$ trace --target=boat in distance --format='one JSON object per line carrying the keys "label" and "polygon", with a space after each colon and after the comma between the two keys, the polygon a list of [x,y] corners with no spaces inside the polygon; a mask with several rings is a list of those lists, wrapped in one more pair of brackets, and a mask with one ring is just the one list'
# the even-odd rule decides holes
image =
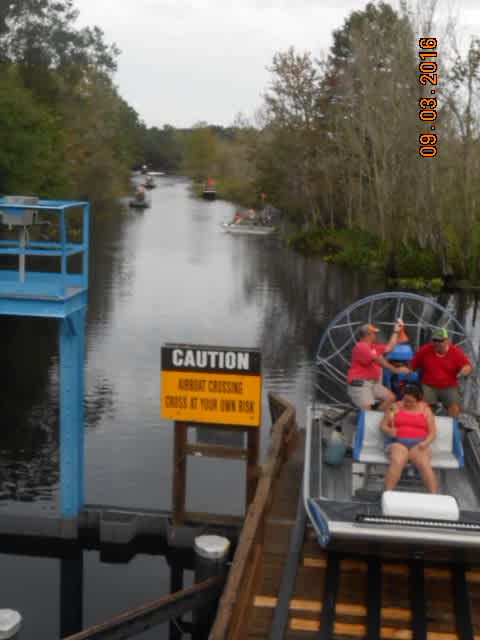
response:
{"label": "boat in distance", "polygon": [[143,200],[139,200],[134,197],[129,200],[129,207],[134,208],[143,209],[150,208],[150,203],[147,197]]}
{"label": "boat in distance", "polygon": [[[306,512],[320,545],[333,549],[364,545],[376,554],[396,552],[423,553],[427,549],[436,554],[441,549],[450,555],[460,551],[480,563],[480,431],[478,421],[478,349],[453,313],[432,299],[408,292],[387,292],[373,295],[353,303],[335,317],[322,334],[315,357],[316,398],[307,408],[303,494]],[[384,448],[384,435],[379,426],[384,411],[357,409],[347,395],[346,376],[358,328],[365,323],[372,323],[389,336],[398,317],[403,319],[408,340],[403,351],[412,353],[421,345],[430,341],[435,328],[446,328],[450,342],[460,348],[472,363],[472,373],[460,381],[461,410],[458,422],[442,408],[433,405],[437,434],[430,446],[432,467],[436,475],[438,487],[436,494],[427,493],[415,468],[407,464],[394,491],[384,491],[384,476],[389,464]],[[326,452],[335,432],[339,433],[345,444],[345,454],[332,462]],[[393,389],[394,374],[384,369],[382,383]],[[395,347],[391,352],[390,363],[395,364]]]}
{"label": "boat in distance", "polygon": [[151,173],[150,172],[146,174],[145,182],[143,184],[144,188],[147,189],[152,189],[156,188],[156,186],[155,182]]}
{"label": "boat in distance", "polygon": [[221,224],[221,228],[224,232],[233,234],[238,235],[269,235],[275,232],[276,228],[273,226],[264,226],[257,224],[252,223],[246,224],[230,223],[225,222]]}
{"label": "boat in distance", "polygon": [[143,185],[138,185],[133,196],[129,199],[129,206],[133,208],[144,209],[150,207],[150,199],[145,190]]}
{"label": "boat in distance", "polygon": [[202,195],[203,199],[208,200],[215,200],[216,198],[216,187],[212,179],[208,177],[206,181],[203,185],[202,190]]}

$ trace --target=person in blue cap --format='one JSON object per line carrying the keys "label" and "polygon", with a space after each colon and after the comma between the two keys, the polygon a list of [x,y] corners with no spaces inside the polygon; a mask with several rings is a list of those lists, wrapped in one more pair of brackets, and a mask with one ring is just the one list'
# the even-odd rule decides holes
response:
{"label": "person in blue cap", "polygon": [[468,376],[472,370],[472,365],[461,349],[449,342],[447,329],[443,328],[433,329],[431,342],[423,345],[415,352],[409,364],[409,368],[413,371],[421,369],[420,382],[422,386],[424,400],[430,404],[440,402],[448,409],[448,415],[457,418],[460,412],[460,395],[458,385],[458,376]]}

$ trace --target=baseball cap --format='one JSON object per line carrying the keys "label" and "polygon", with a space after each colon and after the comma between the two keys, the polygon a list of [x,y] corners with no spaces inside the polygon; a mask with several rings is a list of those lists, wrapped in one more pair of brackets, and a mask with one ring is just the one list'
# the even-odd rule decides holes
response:
{"label": "baseball cap", "polygon": [[444,328],[437,328],[433,330],[432,335],[432,340],[443,340],[448,339],[448,333],[446,329]]}

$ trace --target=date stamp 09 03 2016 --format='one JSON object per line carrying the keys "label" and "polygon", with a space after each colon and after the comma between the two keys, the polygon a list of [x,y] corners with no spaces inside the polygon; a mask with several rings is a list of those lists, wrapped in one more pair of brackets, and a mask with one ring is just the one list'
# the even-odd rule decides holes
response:
{"label": "date stamp 09 03 2016", "polygon": [[430,124],[430,133],[421,133],[418,138],[419,144],[419,153],[422,158],[427,158],[436,156],[437,152],[437,136],[434,132],[437,115],[437,100],[435,97],[437,82],[437,64],[435,60],[437,55],[437,39],[432,37],[424,37],[419,39],[419,56],[420,60],[419,67],[419,84],[428,89],[428,82],[431,86],[429,98],[426,94],[419,99],[419,119],[424,124]]}

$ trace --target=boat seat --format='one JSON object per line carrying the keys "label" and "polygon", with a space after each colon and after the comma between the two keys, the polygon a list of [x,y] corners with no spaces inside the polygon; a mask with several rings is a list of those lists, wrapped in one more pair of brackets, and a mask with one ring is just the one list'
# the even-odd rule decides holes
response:
{"label": "boat seat", "polygon": [[[361,410],[358,418],[353,449],[353,458],[356,462],[372,464],[389,464],[389,460],[384,451],[384,442],[385,436],[380,429],[380,423],[384,413],[380,411],[368,410]],[[452,416],[434,416],[437,429],[436,439],[430,444],[432,467],[442,469],[457,469],[464,466],[464,459],[457,421]]]}

